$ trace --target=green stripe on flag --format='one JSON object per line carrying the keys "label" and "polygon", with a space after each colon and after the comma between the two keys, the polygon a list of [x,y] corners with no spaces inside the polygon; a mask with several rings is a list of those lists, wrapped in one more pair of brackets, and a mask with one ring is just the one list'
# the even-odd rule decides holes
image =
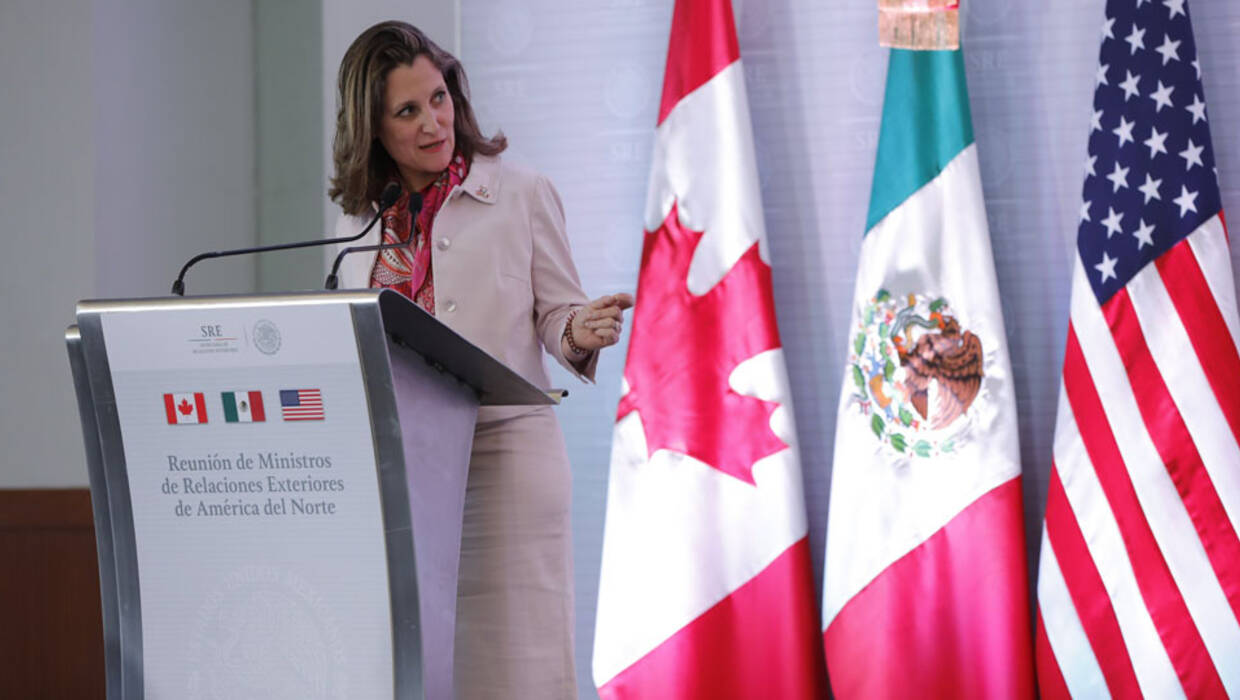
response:
{"label": "green stripe on flag", "polygon": [[238,422],[238,414],[235,396],[235,392],[222,392],[222,398],[225,420],[227,422]]}
{"label": "green stripe on flag", "polygon": [[973,141],[962,51],[919,51],[892,49],[890,54],[886,90],[870,204],[866,225],[867,232],[911,195],[938,175],[948,163]]}

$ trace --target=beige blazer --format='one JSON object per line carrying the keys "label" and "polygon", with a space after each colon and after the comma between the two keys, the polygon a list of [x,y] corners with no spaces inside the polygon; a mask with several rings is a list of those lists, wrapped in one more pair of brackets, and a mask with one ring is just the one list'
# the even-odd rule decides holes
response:
{"label": "beige blazer", "polygon": [[[565,218],[560,198],[548,178],[493,157],[475,156],[467,178],[449,194],[432,225],[432,268],[434,273],[436,318],[541,388],[550,388],[542,357],[543,349],[582,381],[593,381],[598,355],[597,351],[580,367],[573,366],[563,355],[560,341],[569,311],[588,302],[574,266],[565,228]],[[341,288],[368,288],[377,253],[358,253],[344,257],[339,274]],[[335,236],[357,235],[373,215],[363,217],[343,215],[337,221]],[[485,408],[479,420],[491,420],[522,412]],[[381,223],[359,241],[348,245],[379,244]]]}

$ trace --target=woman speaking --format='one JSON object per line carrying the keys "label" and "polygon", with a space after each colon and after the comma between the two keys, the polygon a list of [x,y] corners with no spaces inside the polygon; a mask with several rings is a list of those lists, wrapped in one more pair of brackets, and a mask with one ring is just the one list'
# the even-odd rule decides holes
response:
{"label": "woman speaking", "polygon": [[[548,179],[499,158],[507,143],[504,135],[483,136],[469,103],[466,77],[460,62],[408,23],[388,21],[365,30],[348,49],[339,70],[337,123],[333,148],[335,173],[329,193],[342,210],[336,235],[356,235],[377,212],[381,193],[392,181],[402,186],[402,196],[382,214],[382,229],[360,243],[409,243],[377,254],[346,256],[341,272],[342,287],[384,287],[399,291],[458,333],[542,388],[549,384],[542,357],[543,350],[584,381],[593,378],[599,350],[619,341],[623,311],[634,303],[630,294],[614,294],[587,302],[571,258],[560,199]],[[575,698],[570,510],[570,468],[556,417],[549,407],[483,407],[479,414],[469,468],[464,515],[457,608],[455,679],[458,697]],[[410,196],[420,194],[422,207],[411,217]]]}

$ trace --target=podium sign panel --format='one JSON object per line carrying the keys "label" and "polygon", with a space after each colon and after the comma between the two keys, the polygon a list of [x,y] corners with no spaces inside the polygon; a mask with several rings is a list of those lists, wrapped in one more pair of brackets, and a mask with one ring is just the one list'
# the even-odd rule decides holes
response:
{"label": "podium sign panel", "polygon": [[352,320],[345,304],[251,308],[170,309],[140,313],[117,311],[100,314],[127,466],[142,606],[145,694],[149,697],[335,697],[392,695],[390,607],[374,448]]}
{"label": "podium sign panel", "polygon": [[454,697],[453,658],[457,573],[466,475],[478,405],[549,405],[553,399],[405,299],[390,291],[358,290],[337,292],[82,302],[66,340],[81,412],[98,544],[108,698],[262,698]]}

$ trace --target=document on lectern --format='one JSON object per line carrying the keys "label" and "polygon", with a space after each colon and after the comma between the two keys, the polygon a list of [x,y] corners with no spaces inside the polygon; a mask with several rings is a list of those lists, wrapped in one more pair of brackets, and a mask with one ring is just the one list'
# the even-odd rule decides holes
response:
{"label": "document on lectern", "polygon": [[374,443],[352,320],[346,303],[302,306],[151,309],[103,312],[101,320],[123,441],[138,560],[145,697],[220,698],[243,697],[391,697],[393,692],[391,611]]}

